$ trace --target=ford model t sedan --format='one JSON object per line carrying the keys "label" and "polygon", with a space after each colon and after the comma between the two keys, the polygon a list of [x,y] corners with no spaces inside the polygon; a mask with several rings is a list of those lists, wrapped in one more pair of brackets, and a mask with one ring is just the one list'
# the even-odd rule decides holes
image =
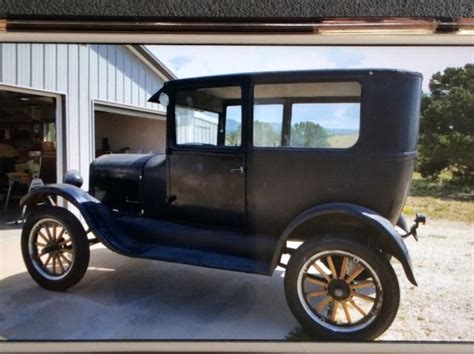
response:
{"label": "ford model t sedan", "polygon": [[395,259],[400,262],[409,281],[417,285],[404,238],[409,235],[416,236],[416,226],[425,219],[419,216],[410,230],[401,213],[410,185],[416,151],[422,76],[416,73],[391,70],[335,70],[242,74],[175,80],[167,83],[149,99],[167,108],[166,154],[114,154],[101,156],[90,164],[89,193],[81,189],[82,177],[75,171],[66,173],[64,183],[43,186],[33,190],[21,200],[26,218],[22,234],[22,254],[29,273],[44,289],[66,290],[80,281],[88,267],[90,244],[100,242],[111,250],[123,255],[271,276],[279,265],[285,268],[284,289],[290,310],[308,333],[318,338],[333,340],[364,340],[376,338],[386,330],[395,318],[399,304],[399,283],[389,260]]}

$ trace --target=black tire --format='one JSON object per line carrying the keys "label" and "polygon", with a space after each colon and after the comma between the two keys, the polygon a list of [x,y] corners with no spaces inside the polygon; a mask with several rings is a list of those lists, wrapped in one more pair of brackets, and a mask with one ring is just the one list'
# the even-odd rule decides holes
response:
{"label": "black tire", "polygon": [[[40,206],[32,210],[28,216],[22,231],[21,242],[22,254],[24,262],[32,278],[42,287],[49,290],[58,291],[64,291],[70,288],[79,282],[84,275],[88,267],[90,254],[89,245],[85,231],[78,219],[69,211],[65,208],[48,206]],[[53,251],[44,253],[38,251],[37,244],[40,242],[48,245],[43,250],[48,247],[55,247]],[[48,265],[50,257],[54,261],[54,272],[49,270]],[[42,226],[48,225],[46,238],[45,240]],[[49,226],[54,227],[54,237],[49,238],[51,235]],[[56,274],[56,262],[58,269],[63,270],[62,274]],[[59,234],[56,236],[56,227],[61,227]],[[40,259],[44,256],[47,258],[45,262]],[[70,259],[69,264],[65,260]],[[43,236],[38,236],[39,232]],[[58,266],[61,261],[61,267]],[[57,245],[66,242],[62,245]]]}
{"label": "black tire", "polygon": [[[398,310],[400,295],[398,280],[394,271],[384,254],[343,235],[332,235],[318,239],[311,239],[302,244],[290,259],[287,266],[284,283],[286,299],[290,309],[297,320],[308,333],[316,338],[325,340],[346,341],[371,340],[381,335],[392,323]],[[356,299],[355,292],[359,295],[361,290],[357,286],[363,282],[370,284],[370,280],[360,280],[356,277],[349,282],[350,274],[346,276],[346,271],[334,266],[336,276],[329,270],[323,270],[329,280],[318,272],[310,274],[313,263],[329,257],[333,258],[340,257],[346,257],[352,273],[358,267],[370,270],[375,274],[372,278],[374,299],[367,302],[370,307],[365,318],[360,311],[361,320],[352,322],[351,314],[347,315],[349,308],[357,313],[356,308],[350,301]],[[324,293],[313,300],[323,299],[314,305],[310,302],[309,297],[310,292],[313,297],[317,293]],[[319,283],[316,287],[316,291],[306,291],[306,287],[315,281]],[[340,285],[339,293],[334,293],[335,285],[339,286],[343,279],[349,280]],[[336,307],[334,318],[331,310]],[[336,294],[344,294],[339,298],[335,298]],[[338,321],[345,318],[346,323]],[[338,278],[338,273],[345,275]],[[324,305],[325,301],[329,301],[328,305]]]}

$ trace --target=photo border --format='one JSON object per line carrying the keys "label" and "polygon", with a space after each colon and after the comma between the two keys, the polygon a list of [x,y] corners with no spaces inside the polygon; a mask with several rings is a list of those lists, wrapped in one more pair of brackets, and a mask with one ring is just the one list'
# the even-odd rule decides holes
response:
{"label": "photo border", "polygon": [[[65,32],[16,30],[8,31],[8,21],[0,20],[0,42],[73,43],[132,44],[137,43],[177,45],[262,45],[273,46],[280,45],[303,46],[474,46],[474,31],[471,26],[474,22],[470,19],[466,30],[457,30],[451,33],[436,33],[436,29],[421,33],[418,29],[404,30],[404,33],[395,33],[391,30],[368,30],[364,32],[348,33],[345,29],[331,34],[316,32],[306,34],[280,33],[228,33],[224,34],[195,32],[179,33],[96,32],[74,31]],[[330,353],[353,352],[389,352],[422,353],[430,352],[441,353],[467,353],[473,350],[473,342],[367,342],[349,343],[256,341],[103,341],[8,341],[0,342],[0,352],[88,352],[109,351],[120,352],[139,351],[143,352],[156,351],[165,351],[169,352],[182,351],[230,352],[241,351],[264,352],[321,352]]]}

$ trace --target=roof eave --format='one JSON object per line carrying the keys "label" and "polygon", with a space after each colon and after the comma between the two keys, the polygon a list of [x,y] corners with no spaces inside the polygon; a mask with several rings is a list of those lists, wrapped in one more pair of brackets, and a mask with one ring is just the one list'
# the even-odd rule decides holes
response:
{"label": "roof eave", "polygon": [[133,48],[139,55],[140,59],[144,60],[154,68],[162,75],[165,80],[175,80],[179,78],[163,63],[152,53],[147,49],[145,45],[130,45],[129,47]]}

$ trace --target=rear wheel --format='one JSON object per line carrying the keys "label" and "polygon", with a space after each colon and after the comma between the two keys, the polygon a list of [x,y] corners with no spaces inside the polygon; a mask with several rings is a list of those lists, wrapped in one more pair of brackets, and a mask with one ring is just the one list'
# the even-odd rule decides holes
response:
{"label": "rear wheel", "polygon": [[81,224],[71,212],[64,208],[46,206],[42,206],[35,209],[28,217],[23,228],[21,242],[23,259],[28,270],[33,279],[41,286],[49,290],[63,291],[73,286],[83,278],[88,266],[90,253],[87,237]]}
{"label": "rear wheel", "polygon": [[[332,340],[367,340],[376,338],[389,327],[396,315],[399,304],[399,287],[397,278],[391,266],[383,254],[347,237],[332,236],[318,240],[314,239],[304,243],[289,260],[285,277],[285,291],[288,304],[295,317],[308,332],[318,338]],[[361,279],[362,274],[366,275]]]}

